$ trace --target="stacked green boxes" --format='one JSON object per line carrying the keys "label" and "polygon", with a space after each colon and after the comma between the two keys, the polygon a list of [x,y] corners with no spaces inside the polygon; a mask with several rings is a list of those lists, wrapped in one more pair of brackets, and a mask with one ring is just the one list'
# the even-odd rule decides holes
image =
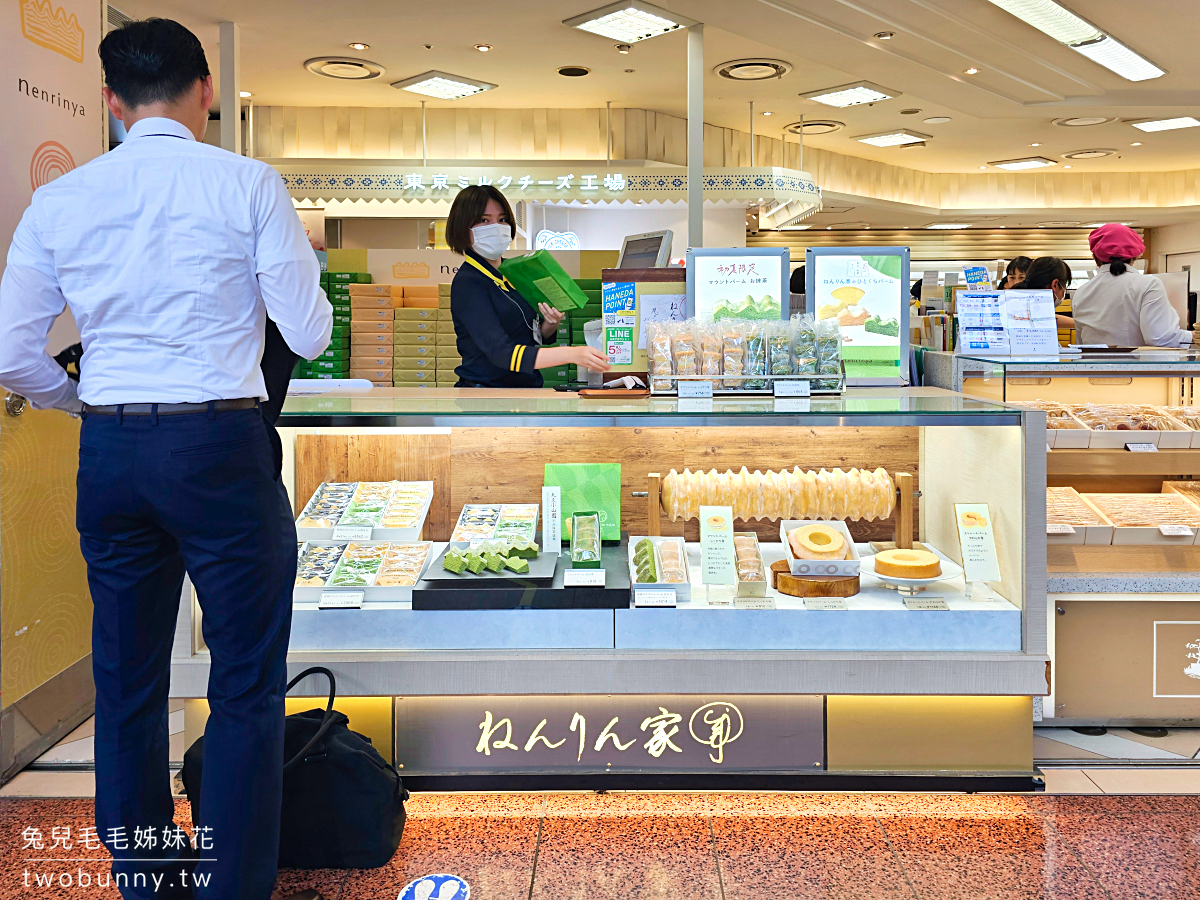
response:
{"label": "stacked green boxes", "polygon": [[350,368],[351,342],[351,315],[349,293],[349,283],[370,283],[370,275],[366,273],[337,273],[321,272],[320,277],[321,288],[333,307],[334,321],[330,344],[314,361],[299,359],[293,371],[293,378],[346,378]]}

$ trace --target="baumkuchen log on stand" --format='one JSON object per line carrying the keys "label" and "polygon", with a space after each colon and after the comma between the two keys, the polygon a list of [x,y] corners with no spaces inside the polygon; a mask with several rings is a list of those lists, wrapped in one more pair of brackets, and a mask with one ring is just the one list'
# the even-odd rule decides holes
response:
{"label": "baumkuchen log on stand", "polygon": [[783,594],[798,597],[849,597],[858,594],[860,590],[860,581],[859,576],[832,578],[805,578],[790,574],[790,564],[786,559],[773,562],[770,568],[772,573],[772,587]]}

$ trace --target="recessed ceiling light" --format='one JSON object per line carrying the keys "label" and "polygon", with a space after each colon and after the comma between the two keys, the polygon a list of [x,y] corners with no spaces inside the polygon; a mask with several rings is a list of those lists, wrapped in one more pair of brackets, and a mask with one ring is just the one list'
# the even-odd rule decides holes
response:
{"label": "recessed ceiling light", "polygon": [[747,81],[759,81],[780,78],[792,71],[792,65],[784,60],[762,58],[746,58],[724,62],[714,67],[713,72],[719,76],[730,80]]}
{"label": "recessed ceiling light", "polygon": [[364,51],[368,49],[370,45],[366,43],[360,42],[352,42],[347,45],[352,49],[359,51]]}
{"label": "recessed ceiling light", "polygon": [[633,74],[635,71],[635,69],[625,69],[624,72],[626,74]]}
{"label": "recessed ceiling light", "polygon": [[629,53],[631,49],[631,45],[626,43],[620,43],[615,45],[617,52],[624,55]]}
{"label": "recessed ceiling light", "polygon": [[988,165],[999,168],[1014,171],[1033,169],[1053,166],[1057,164],[1052,160],[1041,157],[1030,157],[1024,158],[991,162]]}
{"label": "recessed ceiling light", "polygon": [[558,74],[568,77],[582,77],[590,74],[590,69],[582,66],[562,66],[557,69]]}
{"label": "recessed ceiling light", "polygon": [[392,87],[431,97],[436,99],[455,100],[496,88],[497,85],[447,73],[435,69],[416,76],[392,83]]}
{"label": "recessed ceiling light", "polygon": [[971,76],[978,74],[979,69],[975,67],[970,67],[964,70],[964,74]]}
{"label": "recessed ceiling light", "polygon": [[1142,142],[1138,141],[1139,142],[1132,142],[1130,146],[1135,147],[1137,147],[1142,146]]}
{"label": "recessed ceiling light", "polygon": [[244,99],[252,97],[252,92],[248,91],[239,91],[239,96]]}
{"label": "recessed ceiling light", "polygon": [[695,20],[680,16],[660,7],[637,0],[623,0],[565,20],[563,24],[614,40],[631,44],[695,24]]}
{"label": "recessed ceiling light", "polygon": [[1035,142],[1030,144],[1031,147],[1039,147],[1042,145],[1038,142]]}
{"label": "recessed ceiling light", "polygon": [[1097,40],[1080,44],[1072,44],[1071,48],[1129,81],[1139,82],[1160,77],[1167,73],[1160,68],[1110,36],[1106,35]]}
{"label": "recessed ceiling light", "polygon": [[934,125],[943,124],[951,121],[951,118],[946,116],[934,116],[923,119],[924,124]]}
{"label": "recessed ceiling light", "polygon": [[1087,127],[1105,124],[1115,121],[1115,117],[1083,116],[1085,117],[1070,117],[1060,118],[1052,120],[1052,124],[1061,127]]}
{"label": "recessed ceiling light", "polygon": [[1069,165],[1064,165],[1063,169],[1071,169],[1072,167],[1072,166],[1068,164]]}
{"label": "recessed ceiling light", "polygon": [[802,122],[794,122],[784,127],[787,132],[796,135],[817,135],[826,134],[838,131],[845,127],[844,123],[832,120],[806,120]]}
{"label": "recessed ceiling light", "polygon": [[760,114],[764,116],[769,116],[773,115],[773,112],[769,111],[764,111]]}
{"label": "recessed ceiling light", "polygon": [[1001,229],[1005,229],[1007,226],[1002,224],[1002,225],[997,226]]}
{"label": "recessed ceiling light", "polygon": [[982,165],[978,167],[980,168],[978,169],[984,170],[988,167],[986,165]]}
{"label": "recessed ceiling light", "polygon": [[924,227],[928,230],[960,230],[972,227],[970,223],[933,223]]}
{"label": "recessed ceiling light", "polygon": [[892,39],[895,35],[895,33],[890,31],[883,31],[873,34],[874,38],[878,40],[888,40]]}
{"label": "recessed ceiling light", "polygon": [[1117,150],[1108,148],[1091,148],[1081,150],[1073,151],[1063,154],[1063,158],[1075,160],[1083,160],[1105,158],[1115,155]]}
{"label": "recessed ceiling light", "polygon": [[344,80],[369,80],[382,76],[385,71],[383,67],[375,63],[360,59],[345,57],[317,57],[305,61],[304,67],[313,73],[327,77]]}
{"label": "recessed ceiling light", "polygon": [[1200,126],[1200,121],[1191,116],[1183,116],[1168,119],[1146,120],[1131,123],[1136,128],[1145,132],[1155,132]]}
{"label": "recessed ceiling light", "polygon": [[818,91],[803,93],[799,95],[802,99],[808,99],[825,105],[843,108],[896,98],[899,94],[871,83],[863,81]]}
{"label": "recessed ceiling light", "polygon": [[473,46],[477,51],[482,52],[487,52],[494,48],[489,44],[477,44]]}
{"label": "recessed ceiling light", "polygon": [[890,131],[856,137],[855,140],[876,147],[891,147],[922,142],[926,140],[931,136],[902,129],[898,129]]}

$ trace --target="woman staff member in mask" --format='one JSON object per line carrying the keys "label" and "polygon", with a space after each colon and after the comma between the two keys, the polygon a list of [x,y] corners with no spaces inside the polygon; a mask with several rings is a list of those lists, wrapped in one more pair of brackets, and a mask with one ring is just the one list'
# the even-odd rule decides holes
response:
{"label": "woman staff member in mask", "polygon": [[1097,276],[1077,290],[1073,299],[1073,314],[1079,342],[1085,344],[1104,344],[1114,346],[1173,346],[1192,342],[1193,333],[1180,328],[1180,316],[1168,299],[1163,283],[1153,276],[1141,274],[1130,268],[1130,263],[1145,252],[1145,245],[1135,231],[1120,223],[1110,223],[1093,230],[1088,239],[1094,258],[1100,267]]}
{"label": "woman staff member in mask", "polygon": [[506,197],[491,184],[464,187],[454,200],[447,220],[446,240],[452,250],[466,257],[451,283],[451,309],[461,363],[456,369],[459,387],[494,387],[541,388],[542,376],[535,370],[570,364],[606,372],[611,366],[601,352],[586,346],[543,347],[554,340],[564,314],[543,302],[536,311],[498,271],[503,253],[508,250],[515,233],[515,219]]}
{"label": "woman staff member in mask", "polygon": [[[1072,281],[1073,276],[1070,267],[1064,260],[1054,257],[1039,257],[1028,265],[1023,281],[1010,288],[1014,290],[1051,290],[1056,308],[1065,300],[1066,292]],[[1058,328],[1073,328],[1074,323],[1071,317],[1059,314],[1055,314]]]}

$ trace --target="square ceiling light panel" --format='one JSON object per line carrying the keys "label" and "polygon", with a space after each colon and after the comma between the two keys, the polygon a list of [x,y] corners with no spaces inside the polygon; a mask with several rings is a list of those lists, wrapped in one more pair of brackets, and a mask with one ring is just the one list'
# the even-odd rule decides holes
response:
{"label": "square ceiling light panel", "polygon": [[436,70],[432,70],[413,77],[392,83],[393,88],[404,90],[441,100],[456,100],[496,88],[497,85]]}
{"label": "square ceiling light panel", "polygon": [[1057,164],[1054,161],[1043,157],[1030,157],[1026,158],[991,162],[987,165],[1011,171],[1017,171],[1035,169],[1054,166]]}
{"label": "square ceiling light panel", "polygon": [[893,147],[922,142],[928,140],[931,136],[904,129],[890,131],[856,137],[855,140],[877,147]]}
{"label": "square ceiling light panel", "polygon": [[657,6],[637,0],[629,0],[605,6],[587,13],[564,20],[562,24],[583,30],[622,43],[630,44],[696,24],[696,20],[681,16]]}
{"label": "square ceiling light panel", "polygon": [[1104,36],[1099,39],[1079,44],[1072,44],[1071,48],[1129,81],[1137,82],[1161,77],[1166,72],[1110,36]]}
{"label": "square ceiling light panel", "polygon": [[1145,120],[1132,123],[1134,127],[1145,132],[1155,132],[1173,130],[1200,126],[1200,120],[1190,116],[1153,120]]}
{"label": "square ceiling light panel", "polygon": [[807,99],[829,106],[843,108],[882,101],[900,96],[899,92],[892,91],[869,82],[863,81],[827,89],[800,94],[801,99]]}

